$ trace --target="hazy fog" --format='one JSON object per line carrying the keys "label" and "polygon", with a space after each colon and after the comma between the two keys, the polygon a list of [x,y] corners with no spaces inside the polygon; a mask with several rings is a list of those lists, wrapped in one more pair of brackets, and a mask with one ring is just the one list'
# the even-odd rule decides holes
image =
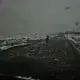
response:
{"label": "hazy fog", "polygon": [[[0,5],[0,35],[5,36],[11,35],[22,34],[26,35],[30,33],[39,32],[43,35],[44,33],[48,33],[55,32],[64,31],[70,29],[76,28],[76,26],[74,24],[75,21],[80,21],[80,9],[79,11],[80,5],[80,0],[2,0],[1,4]],[[65,7],[68,6],[71,8],[67,10],[66,11]]]}

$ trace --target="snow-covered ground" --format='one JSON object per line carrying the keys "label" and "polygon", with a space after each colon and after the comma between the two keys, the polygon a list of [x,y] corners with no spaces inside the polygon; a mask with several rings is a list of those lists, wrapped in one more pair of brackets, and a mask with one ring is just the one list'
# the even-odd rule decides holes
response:
{"label": "snow-covered ground", "polygon": [[18,46],[22,45],[26,45],[28,43],[22,43],[20,44],[16,44],[12,46],[11,45],[5,46],[0,47],[1,50],[7,50],[9,48]]}
{"label": "snow-covered ground", "polygon": [[5,39],[1,42],[3,43],[0,43],[0,48],[1,50],[5,50],[12,47],[16,46],[25,45],[27,44],[27,40],[26,37],[20,37],[16,38],[16,39],[12,37],[13,38],[9,37],[6,37],[8,38],[3,38]]}
{"label": "snow-covered ground", "polygon": [[77,42],[73,39],[72,38],[72,36],[64,36],[68,39],[71,40],[75,43]]}
{"label": "snow-covered ground", "polygon": [[25,77],[17,76],[15,77],[18,78],[28,80],[41,80],[39,79],[34,79],[31,77],[27,77],[29,78]]}
{"label": "snow-covered ground", "polygon": [[[68,39],[74,42],[73,43],[71,43],[74,46],[74,48],[76,48],[76,50],[78,51],[79,54],[80,54],[80,35],[72,36],[72,35],[65,36]],[[73,39],[72,37],[74,37]],[[77,47],[78,44],[78,47]],[[75,39],[74,39],[75,38]]]}
{"label": "snow-covered ground", "polygon": [[0,48],[2,50],[6,50],[11,47],[13,46],[3,46],[1,47]]}
{"label": "snow-covered ground", "polygon": [[[41,80],[39,79],[34,79],[31,77],[26,77],[18,76],[14,76],[15,78],[27,80]],[[5,74],[0,74],[2,76]]]}
{"label": "snow-covered ground", "polygon": [[[28,39],[32,40],[36,40],[45,39],[46,38],[46,34],[45,36],[41,36],[41,35],[37,33],[35,34],[30,34],[27,36],[19,36],[21,35],[17,36],[10,36],[8,37],[0,36],[0,40],[5,40],[1,43],[0,44],[0,48],[1,50],[5,50],[11,47],[22,45],[26,45]],[[52,39],[54,39],[52,38],[58,34],[51,34],[49,35],[51,40]],[[45,42],[41,42],[41,44],[45,44]]]}
{"label": "snow-covered ground", "polygon": [[80,39],[80,35],[77,35],[69,34],[64,36],[69,39],[70,40],[71,40],[76,44],[80,44],[80,40],[78,39]]}

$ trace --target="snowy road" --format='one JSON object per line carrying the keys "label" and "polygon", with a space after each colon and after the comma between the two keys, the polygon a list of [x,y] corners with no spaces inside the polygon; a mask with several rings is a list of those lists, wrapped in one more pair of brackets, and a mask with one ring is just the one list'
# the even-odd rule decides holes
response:
{"label": "snowy road", "polygon": [[[75,48],[71,43],[69,40],[65,39],[52,39],[54,40],[50,40],[48,44],[42,43],[45,41],[41,41],[41,45],[39,41],[31,41],[31,44],[27,46],[22,47],[24,46],[22,46],[14,48],[12,48],[8,50],[7,50],[0,54],[5,54],[3,55],[8,54],[6,55],[10,54],[11,50],[12,51],[14,55],[14,51],[16,55],[18,53],[19,53],[24,56],[28,56],[31,57],[39,59],[37,60],[41,59],[43,63],[45,63],[48,68],[48,71],[52,73],[50,74],[54,74],[55,72],[68,71],[73,69],[73,71],[76,66],[80,66],[80,61],[79,63],[80,59],[80,56],[77,52]],[[25,76],[28,76],[23,73],[27,73],[26,71],[28,70],[29,72],[29,69],[25,67],[24,66],[25,70],[25,71],[21,73],[22,74]],[[30,66],[30,68],[34,66],[32,65],[37,65],[37,63],[30,63],[32,64],[29,64],[33,66]],[[14,63],[14,66],[12,66],[15,72],[16,73],[15,69],[16,70],[17,70],[15,66],[14,68],[15,64]],[[23,71],[24,69],[19,67],[18,70],[19,72],[19,70]],[[36,67],[33,73],[34,74],[37,69]],[[22,61],[22,59],[20,60],[17,59],[15,60]],[[5,64],[4,62],[2,66]],[[8,72],[7,68],[6,71],[7,72]],[[38,66],[41,67],[41,65]],[[4,69],[6,67],[5,65]],[[27,64],[26,62],[25,65]],[[41,71],[43,72],[42,69]],[[20,72],[18,73],[20,74]],[[11,69],[10,70],[11,72]]]}

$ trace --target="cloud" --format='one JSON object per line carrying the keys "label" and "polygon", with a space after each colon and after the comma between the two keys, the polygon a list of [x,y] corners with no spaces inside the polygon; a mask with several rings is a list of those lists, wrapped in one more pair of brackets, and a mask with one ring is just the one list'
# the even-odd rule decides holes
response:
{"label": "cloud", "polygon": [[[18,33],[22,33],[27,34],[29,33],[40,32],[41,34],[53,32],[57,32],[66,30],[75,28],[74,23],[78,18],[78,21],[80,17],[76,16],[78,15],[77,10],[74,5],[74,3],[72,3],[72,0],[3,0],[1,5],[0,6],[0,35],[14,35]],[[65,10],[65,6],[67,5],[71,6],[71,10],[67,11]],[[77,4],[76,5],[77,7]],[[75,9],[72,9],[73,8]]]}

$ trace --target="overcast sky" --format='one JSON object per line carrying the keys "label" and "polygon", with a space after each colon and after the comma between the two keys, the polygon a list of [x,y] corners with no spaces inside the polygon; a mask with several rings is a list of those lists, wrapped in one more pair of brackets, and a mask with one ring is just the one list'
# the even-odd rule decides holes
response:
{"label": "overcast sky", "polygon": [[[31,33],[38,32],[43,35],[45,33],[57,32],[61,31],[65,31],[70,29],[74,29],[76,26],[74,24],[75,21],[80,21],[80,0],[2,0],[0,6],[0,35],[2,36],[6,36],[10,35],[8,36],[19,34],[21,33],[26,35]],[[71,8],[67,10],[66,11],[65,7],[68,6]]]}

